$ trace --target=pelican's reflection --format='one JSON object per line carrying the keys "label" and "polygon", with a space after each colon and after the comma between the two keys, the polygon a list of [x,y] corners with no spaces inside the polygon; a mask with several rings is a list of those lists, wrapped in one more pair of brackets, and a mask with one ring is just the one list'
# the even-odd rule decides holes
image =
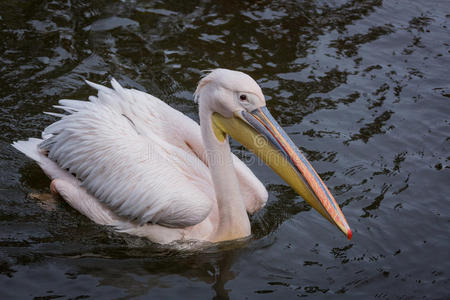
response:
{"label": "pelican's reflection", "polygon": [[[73,278],[89,276],[90,280],[96,281],[95,286],[100,287],[111,287],[120,289],[125,297],[147,296],[156,297],[166,295],[169,288],[171,295],[184,297],[206,295],[215,299],[229,299],[229,294],[232,290],[226,288],[227,283],[237,277],[239,273],[233,266],[241,256],[242,252],[248,251],[250,240],[241,240],[212,246],[199,252],[184,252],[177,250],[164,248],[157,246],[129,248],[130,246],[110,249],[98,248],[88,253],[67,257],[71,266],[70,272],[66,272],[66,276]],[[136,240],[135,244],[147,242]]]}

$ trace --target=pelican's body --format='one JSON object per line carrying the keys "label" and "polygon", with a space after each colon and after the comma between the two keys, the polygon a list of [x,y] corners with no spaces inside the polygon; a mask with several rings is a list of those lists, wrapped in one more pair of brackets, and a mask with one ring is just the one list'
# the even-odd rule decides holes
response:
{"label": "pelican's body", "polygon": [[[196,93],[199,104],[200,125],[153,96],[136,90],[124,89],[114,79],[112,83],[113,89],[90,83],[94,87],[98,89],[98,97],[89,97],[90,101],[60,100],[61,108],[69,114],[55,114],[62,118],[45,129],[42,139],[31,139],[14,143],[15,147],[36,161],[52,180],[51,189],[61,195],[70,205],[95,222],[106,225],[114,226],[117,230],[148,238],[153,241],[164,244],[179,241],[195,240],[217,242],[250,236],[250,225],[247,212],[252,213],[263,207],[267,200],[267,191],[245,164],[231,154],[227,137],[228,133],[260,156],[296,190],[328,219],[334,223],[350,237],[351,232],[336,202],[327,202],[331,195],[308,163],[302,163],[303,156],[296,150],[291,150],[291,144],[274,120],[266,118],[265,101],[261,90],[254,80],[244,73],[221,69],[217,69],[201,80]],[[265,134],[265,145],[255,145],[255,138],[260,138],[259,134]],[[281,158],[282,162],[271,162],[271,157]],[[275,149],[269,158],[264,155]]]}

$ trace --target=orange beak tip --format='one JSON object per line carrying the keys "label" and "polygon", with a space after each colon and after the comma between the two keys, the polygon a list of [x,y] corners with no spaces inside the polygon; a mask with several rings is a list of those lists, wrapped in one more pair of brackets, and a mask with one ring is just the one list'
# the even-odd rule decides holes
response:
{"label": "orange beak tip", "polygon": [[351,240],[352,236],[352,232],[351,229],[348,229],[348,233],[347,234],[348,240]]}

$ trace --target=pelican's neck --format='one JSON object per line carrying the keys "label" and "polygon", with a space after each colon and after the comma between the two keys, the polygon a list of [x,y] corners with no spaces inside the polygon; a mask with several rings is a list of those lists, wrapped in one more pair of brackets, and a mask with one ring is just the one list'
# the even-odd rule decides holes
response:
{"label": "pelican's neck", "polygon": [[208,162],[213,182],[218,205],[219,217],[219,223],[216,231],[214,237],[215,242],[240,238],[245,237],[250,235],[250,224],[240,190],[238,181],[233,164],[228,138],[220,142],[213,132],[212,117],[212,110],[206,106],[200,105],[199,111],[200,119],[201,132],[207,155]]}

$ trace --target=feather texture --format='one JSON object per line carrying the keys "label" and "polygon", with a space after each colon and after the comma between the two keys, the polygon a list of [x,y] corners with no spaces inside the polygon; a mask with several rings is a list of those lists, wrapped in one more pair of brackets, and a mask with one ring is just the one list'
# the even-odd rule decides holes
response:
{"label": "feather texture", "polygon": [[85,189],[117,214],[143,224],[150,222],[170,227],[185,227],[200,223],[211,211],[213,196],[206,187],[211,183],[206,165],[191,152],[187,152],[183,140],[177,139],[168,140],[168,135],[160,132],[168,121],[176,123],[188,121],[160,100],[147,94],[123,88],[113,79],[114,90],[94,84],[89,83],[100,91],[98,95],[89,102],[62,100],[59,107],[69,113],[45,129],[44,136],[51,136],[40,144],[40,148],[48,152],[48,157],[61,167],[76,175]]}

